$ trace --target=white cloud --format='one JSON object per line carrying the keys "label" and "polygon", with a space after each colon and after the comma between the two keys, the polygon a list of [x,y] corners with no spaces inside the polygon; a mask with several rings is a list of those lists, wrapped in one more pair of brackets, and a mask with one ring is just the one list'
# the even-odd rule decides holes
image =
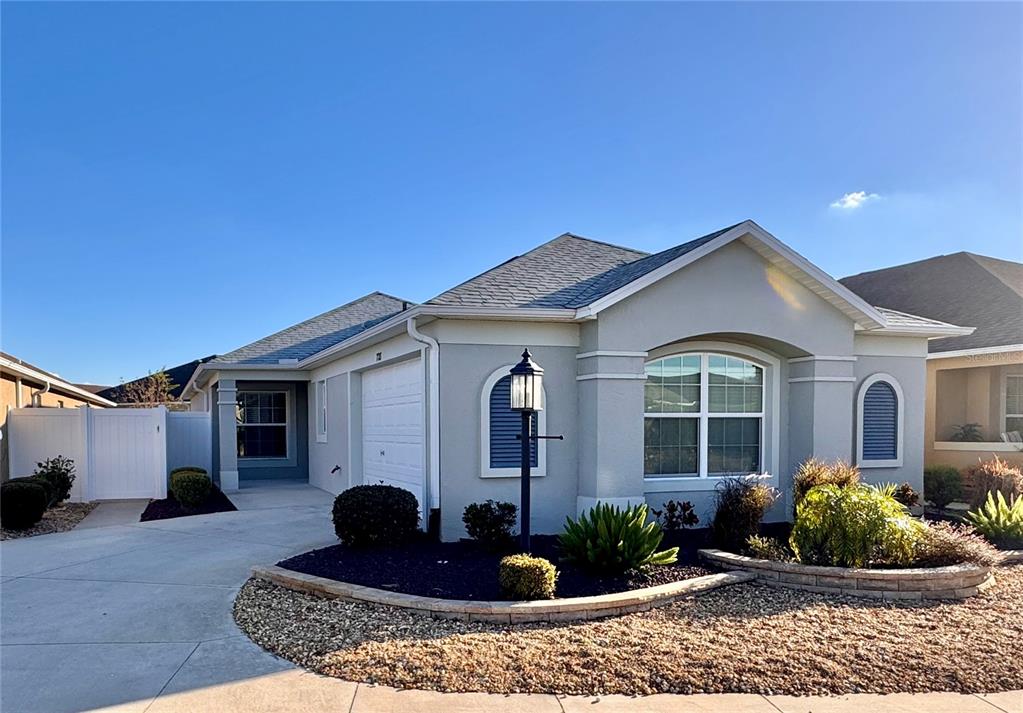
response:
{"label": "white cloud", "polygon": [[882,197],[876,193],[868,193],[863,190],[844,194],[841,198],[831,203],[829,207],[844,210],[853,210],[858,208],[870,201],[876,200]]}

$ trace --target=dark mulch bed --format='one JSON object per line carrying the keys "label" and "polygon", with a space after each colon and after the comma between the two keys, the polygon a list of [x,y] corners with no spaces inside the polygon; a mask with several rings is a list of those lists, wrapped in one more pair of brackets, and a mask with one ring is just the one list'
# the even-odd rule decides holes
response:
{"label": "dark mulch bed", "polygon": [[[355,584],[421,596],[465,600],[505,600],[497,582],[498,562],[507,552],[490,552],[469,541],[440,543],[425,537],[399,547],[358,550],[339,545],[311,551],[279,562],[278,566],[294,571]],[[558,565],[557,597],[562,598],[612,593],[673,582],[714,573],[697,562],[696,550],[708,546],[709,530],[701,529],[666,534],[662,547],[680,546],[677,564],[650,568],[645,572],[628,574],[618,577],[597,577],[560,560],[556,536],[533,536],[532,554],[546,558]],[[780,535],[767,525],[770,535]]]}
{"label": "dark mulch bed", "polygon": [[218,488],[214,486],[205,502],[196,508],[187,508],[181,504],[169,493],[167,498],[150,501],[140,518],[142,522],[222,512],[236,511],[237,509],[227,496]]}

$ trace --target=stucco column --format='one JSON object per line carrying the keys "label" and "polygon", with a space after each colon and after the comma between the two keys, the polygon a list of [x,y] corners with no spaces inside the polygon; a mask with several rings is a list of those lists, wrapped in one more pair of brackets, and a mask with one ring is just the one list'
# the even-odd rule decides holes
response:
{"label": "stucco column", "polygon": [[577,509],[582,512],[601,502],[625,506],[644,502],[643,469],[643,454],[644,354],[618,353],[611,355],[600,352],[579,355],[577,373],[579,408],[579,480]]}
{"label": "stucco column", "polygon": [[223,379],[218,382],[218,398],[217,403],[219,431],[219,469],[220,489],[225,492],[237,491],[239,487],[239,476],[237,458],[236,386],[236,381],[232,379]]}
{"label": "stucco column", "polygon": [[854,360],[845,358],[826,357],[822,358],[803,358],[790,360],[788,385],[789,423],[789,460],[794,471],[806,458],[813,457],[829,460],[841,459],[851,464],[853,457],[855,393]]}

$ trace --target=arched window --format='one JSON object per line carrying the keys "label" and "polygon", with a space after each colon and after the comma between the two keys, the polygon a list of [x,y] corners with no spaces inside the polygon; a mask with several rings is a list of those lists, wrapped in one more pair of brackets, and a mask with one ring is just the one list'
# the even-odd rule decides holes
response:
{"label": "arched window", "polygon": [[644,433],[644,475],[648,478],[673,477],[713,477],[763,472],[764,392],[764,370],[762,366],[738,357],[712,353],[688,353],[650,361],[646,366]]}
{"label": "arched window", "polygon": [[[516,477],[520,475],[521,463],[521,443],[518,437],[521,430],[521,414],[510,407],[510,369],[514,366],[510,364],[494,371],[485,382],[481,397],[481,477]],[[545,441],[531,442],[531,476],[546,476]],[[546,428],[546,413],[549,406],[545,392],[543,396],[544,410],[533,414],[531,428],[533,433],[543,432]]]}
{"label": "arched window", "polygon": [[857,409],[858,418],[857,463],[860,467],[898,467],[902,465],[903,436],[903,400],[901,388],[895,378],[886,374],[874,374],[863,381],[859,389]]}

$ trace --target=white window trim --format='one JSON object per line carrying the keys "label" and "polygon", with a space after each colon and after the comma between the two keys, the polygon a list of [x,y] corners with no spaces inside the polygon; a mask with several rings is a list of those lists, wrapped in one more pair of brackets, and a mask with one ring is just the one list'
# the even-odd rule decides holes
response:
{"label": "white window trim", "polygon": [[[503,478],[520,477],[522,468],[494,468],[490,466],[490,393],[499,380],[508,375],[514,364],[507,364],[492,372],[485,381],[480,396],[481,417],[480,422],[480,478]],[[531,477],[545,477],[547,473],[546,441],[540,438],[537,442],[537,466],[531,469]],[[537,413],[537,424],[540,435],[546,433],[548,402],[545,386],[542,397],[544,408]]]}
{"label": "white window trim", "polygon": [[242,424],[236,423],[236,429],[240,427],[254,427],[285,426],[286,437],[285,442],[286,450],[284,456],[238,456],[237,461],[249,463],[262,462],[280,462],[289,460],[291,456],[291,393],[289,389],[271,388],[256,389],[250,388],[237,389],[235,400],[236,406],[242,404],[239,398],[240,394],[281,393],[285,394],[285,415],[286,419],[284,423]]}
{"label": "white window trim", "polygon": [[[328,440],[327,432],[328,414],[328,408],[327,379],[323,379],[315,381],[315,403],[316,417],[315,421],[316,443],[326,443]],[[321,427],[321,418],[322,420],[322,430]]]}
{"label": "white window trim", "polygon": [[[878,372],[871,375],[864,379],[859,388],[857,398],[857,436],[856,440],[857,454],[857,465],[861,468],[884,468],[899,467],[903,466],[904,442],[904,418],[905,402],[903,392],[897,379],[890,374]],[[897,401],[897,412],[896,459],[865,460],[863,453],[863,421],[864,417],[863,408],[865,398],[868,388],[878,382],[884,382],[890,385],[895,392]]]}
{"label": "white window trim", "polygon": [[[764,369],[766,379],[770,379],[770,391],[765,387],[761,415],[761,465],[766,469],[762,475],[765,484],[777,486],[778,480],[780,449],[781,393],[781,360],[768,353],[756,348],[737,343],[710,341],[695,341],[650,351],[647,363],[668,357],[696,353],[702,353],[736,357],[752,362]],[[713,490],[719,482],[736,476],[706,474],[706,450],[702,448],[703,435],[701,432],[701,477],[644,476],[644,489],[646,493],[700,491]],[[707,399],[704,392],[706,379],[701,379],[701,399]],[[770,454],[767,458],[765,448],[770,442]],[[767,398],[770,398],[770,411],[767,410]],[[770,433],[765,429],[770,418]]]}
{"label": "white window trim", "polygon": [[1007,422],[1009,418],[1023,418],[1023,413],[1008,413],[1008,385],[1010,379],[1018,379],[1023,380],[1023,374],[1012,374],[1003,372],[1001,382],[1000,394],[1001,410],[1001,427],[1000,432],[1007,433],[1009,429]]}

